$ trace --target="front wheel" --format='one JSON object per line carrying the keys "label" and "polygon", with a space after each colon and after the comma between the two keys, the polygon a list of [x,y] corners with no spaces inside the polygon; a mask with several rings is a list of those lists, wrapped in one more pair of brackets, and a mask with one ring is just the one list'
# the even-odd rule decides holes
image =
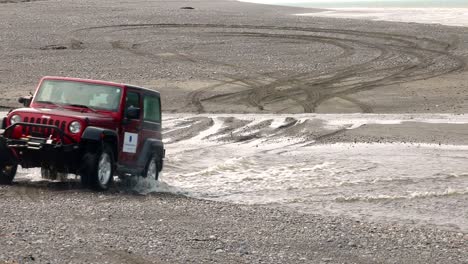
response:
{"label": "front wheel", "polygon": [[108,145],[104,144],[101,148],[95,151],[90,151],[85,153],[83,157],[81,166],[80,174],[82,185],[85,187],[89,187],[98,190],[105,190],[109,189],[110,185],[112,184],[114,172],[114,161],[113,154],[111,149]]}
{"label": "front wheel", "polygon": [[0,145],[0,185],[11,185],[16,174],[18,166],[10,150],[5,147],[5,145],[1,144]]}
{"label": "front wheel", "polygon": [[0,185],[8,185],[12,184],[14,178],[16,174],[18,166],[17,164],[5,164],[0,166]]}

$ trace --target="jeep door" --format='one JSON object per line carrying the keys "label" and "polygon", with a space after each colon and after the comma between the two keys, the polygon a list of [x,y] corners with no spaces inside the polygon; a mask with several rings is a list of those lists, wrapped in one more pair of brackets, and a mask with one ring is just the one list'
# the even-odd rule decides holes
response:
{"label": "jeep door", "polygon": [[141,132],[142,116],[141,112],[142,106],[142,96],[139,90],[128,88],[126,92],[125,103],[123,114],[122,124],[119,136],[121,140],[120,141],[119,163],[126,166],[135,166],[140,152],[141,146]]}
{"label": "jeep door", "polygon": [[162,170],[164,156],[165,156],[164,146],[162,141],[161,126],[161,106],[160,97],[159,93],[147,91],[143,92],[143,106],[142,113],[143,117],[141,137],[142,142],[141,155],[139,162],[140,166],[145,166],[149,161],[152,157],[156,159],[158,171]]}
{"label": "jeep door", "polygon": [[161,129],[161,109],[160,96],[156,93],[146,92],[143,96],[143,109],[142,138],[142,145],[149,140],[153,142],[162,140]]}

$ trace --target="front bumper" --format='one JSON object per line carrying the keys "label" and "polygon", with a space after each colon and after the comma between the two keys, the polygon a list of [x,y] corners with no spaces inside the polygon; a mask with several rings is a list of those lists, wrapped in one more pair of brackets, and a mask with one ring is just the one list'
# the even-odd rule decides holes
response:
{"label": "front bumper", "polygon": [[[76,141],[57,126],[41,124],[27,123],[20,122],[6,128],[1,134],[0,132],[0,137],[5,145],[9,148],[19,149],[42,150],[54,150],[71,151],[79,147]],[[41,131],[47,131],[47,135],[50,136],[46,138],[38,136],[33,136],[29,135],[18,138],[12,136],[17,129],[23,130],[24,129],[28,129],[28,131],[40,130]],[[71,142],[67,144],[63,142]]]}
{"label": "front bumper", "polygon": [[58,144],[50,140],[42,138],[30,137],[19,139],[10,139],[2,138],[0,141],[4,141],[3,144],[8,148],[18,150],[40,150],[48,152],[55,151],[59,151],[68,152],[73,151],[79,149],[79,146],[76,144]]}
{"label": "front bumper", "polygon": [[[56,126],[45,125],[41,124],[23,123],[17,123],[6,128],[0,136],[0,148],[8,149],[15,157],[17,161],[22,167],[27,168],[40,167],[46,165],[52,165],[57,167],[70,168],[76,168],[78,165],[78,161],[80,145],[75,140],[64,133],[61,129]],[[46,138],[28,135],[17,138],[17,135],[13,136],[15,132],[15,129],[22,129],[25,127],[39,129],[47,129],[51,136]],[[72,142],[66,144],[63,142]]]}

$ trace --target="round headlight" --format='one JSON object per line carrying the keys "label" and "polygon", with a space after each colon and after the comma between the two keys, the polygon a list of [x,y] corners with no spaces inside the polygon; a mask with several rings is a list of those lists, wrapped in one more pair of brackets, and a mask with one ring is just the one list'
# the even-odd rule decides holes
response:
{"label": "round headlight", "polygon": [[21,117],[18,115],[13,115],[10,120],[10,122],[12,125],[17,123],[21,122]]}
{"label": "round headlight", "polygon": [[81,125],[78,121],[74,121],[70,123],[69,128],[70,132],[74,134],[76,134],[80,132],[81,132]]}

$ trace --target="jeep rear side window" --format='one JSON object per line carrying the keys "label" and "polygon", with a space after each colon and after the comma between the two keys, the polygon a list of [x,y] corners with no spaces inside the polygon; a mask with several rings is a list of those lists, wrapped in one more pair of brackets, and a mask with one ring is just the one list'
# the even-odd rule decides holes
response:
{"label": "jeep rear side window", "polygon": [[127,92],[126,102],[125,107],[125,111],[131,106],[138,108],[140,107],[140,96],[138,93],[134,92]]}
{"label": "jeep rear side window", "polygon": [[145,95],[144,100],[144,121],[156,122],[160,123],[161,121],[160,100],[158,97]]}

